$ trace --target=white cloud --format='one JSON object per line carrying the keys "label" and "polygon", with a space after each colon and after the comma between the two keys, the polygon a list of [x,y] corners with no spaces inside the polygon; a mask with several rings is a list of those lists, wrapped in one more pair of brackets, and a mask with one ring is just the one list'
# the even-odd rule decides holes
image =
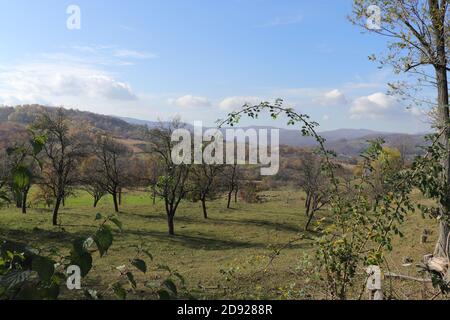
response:
{"label": "white cloud", "polygon": [[136,100],[137,98],[128,84],[117,80],[110,74],[92,67],[81,65],[50,63],[36,63],[32,64],[23,64],[12,67],[0,73],[0,97],[5,105],[7,101],[15,101],[36,102],[49,101],[53,97],[78,97],[99,98],[107,100],[114,100],[127,101]]}
{"label": "white cloud", "polygon": [[245,105],[246,104],[252,104],[256,105],[261,103],[264,100],[260,98],[256,97],[250,97],[236,96],[234,97],[228,97],[221,101],[219,105],[220,109],[225,110],[233,110],[238,109]]}
{"label": "white cloud", "polygon": [[381,92],[378,92],[371,95],[367,96],[360,97],[354,100],[351,106],[350,111],[350,119],[361,119],[365,118],[372,119],[377,119],[382,118],[388,116],[394,116],[399,114],[399,109],[397,108],[396,99]]}
{"label": "white cloud", "polygon": [[121,58],[125,58],[144,59],[151,59],[158,58],[157,54],[144,52],[124,49],[119,49],[114,51],[113,55],[116,57]]}
{"label": "white cloud", "polygon": [[174,99],[169,99],[169,103],[177,106],[182,108],[203,107],[208,107],[212,104],[211,103],[208,98],[204,97],[200,97],[191,95],[187,95]]}
{"label": "white cloud", "polygon": [[323,106],[338,106],[345,105],[349,102],[348,101],[346,97],[340,90],[336,89],[329,91],[314,99],[313,98],[313,102],[317,103]]}

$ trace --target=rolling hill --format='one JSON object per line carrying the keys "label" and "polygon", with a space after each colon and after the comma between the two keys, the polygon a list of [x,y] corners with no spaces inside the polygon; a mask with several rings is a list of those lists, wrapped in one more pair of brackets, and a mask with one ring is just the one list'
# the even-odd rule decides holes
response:
{"label": "rolling hill", "polygon": [[[365,129],[340,129],[336,130],[319,132],[326,140],[327,148],[336,151],[340,157],[357,157],[367,146],[369,141],[380,137],[385,140],[387,145],[395,147],[403,152],[405,156],[411,158],[422,151],[419,146],[424,145],[424,139],[422,134],[412,135],[397,133],[390,133],[373,131]],[[65,109],[68,115],[73,121],[87,123],[93,128],[100,131],[107,132],[124,141],[128,140],[136,142],[141,139],[144,126],[151,128],[158,126],[160,122],[128,118],[103,115],[71,109]],[[14,107],[0,107],[0,147],[7,143],[15,134],[23,134],[27,126],[34,121],[39,114],[45,111],[50,112],[54,111],[54,108],[37,105],[26,105]],[[310,137],[303,137],[298,130],[284,129],[280,127],[280,144],[300,148],[314,147],[316,143],[314,139]],[[250,128],[259,129],[273,129],[276,127],[271,127],[255,126]],[[193,127],[187,124],[187,128]],[[251,127],[244,127],[245,130]]]}

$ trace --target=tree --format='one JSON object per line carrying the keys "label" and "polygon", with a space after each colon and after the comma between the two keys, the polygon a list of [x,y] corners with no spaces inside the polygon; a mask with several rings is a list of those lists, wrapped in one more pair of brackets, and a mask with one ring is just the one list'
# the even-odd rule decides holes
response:
{"label": "tree", "polygon": [[307,222],[305,226],[305,230],[308,230],[311,223],[314,218],[316,212],[325,206],[329,201],[329,194],[327,178],[323,171],[323,165],[322,160],[318,155],[307,151],[301,155],[301,163],[299,169],[300,177],[299,184],[306,194],[305,205],[305,213],[307,218]]}
{"label": "tree", "polygon": [[175,235],[174,224],[174,218],[181,200],[185,197],[188,191],[187,185],[189,174],[189,167],[186,163],[174,164],[172,157],[172,152],[174,148],[174,143],[172,140],[172,133],[177,129],[182,128],[182,125],[178,119],[175,119],[168,124],[164,124],[160,123],[159,127],[153,129],[148,132],[149,143],[151,144],[151,151],[161,159],[163,174],[159,177],[157,185],[156,191],[164,200],[165,208],[167,216],[169,235]]}
{"label": "tree", "polygon": [[239,188],[239,178],[241,173],[239,167],[236,163],[232,165],[226,165],[223,169],[222,174],[225,186],[227,187],[227,209],[230,209],[232,197],[234,191],[235,197],[235,202],[237,202],[237,195]]}
{"label": "tree", "polygon": [[58,215],[61,204],[70,192],[70,188],[74,186],[79,179],[77,171],[79,161],[82,157],[85,146],[83,142],[87,139],[81,136],[81,132],[74,129],[71,123],[67,118],[64,109],[60,108],[53,112],[43,112],[32,126],[32,130],[41,136],[45,137],[45,143],[43,146],[44,154],[44,158],[41,182],[47,188],[51,190],[55,199],[52,222],[55,227],[58,223]]}
{"label": "tree", "polygon": [[127,161],[131,153],[129,149],[124,145],[116,141],[112,138],[108,136],[98,136],[95,146],[95,155],[100,164],[97,164],[98,172],[96,172],[103,177],[97,180],[97,182],[103,184],[102,188],[112,196],[114,205],[115,212],[119,212],[119,201],[118,197],[121,192],[122,187],[124,187],[126,179],[125,169],[127,166]]}
{"label": "tree", "polygon": [[21,208],[23,214],[27,214],[27,205],[28,195],[32,185],[38,178],[40,170],[40,163],[37,158],[42,149],[45,142],[45,137],[32,135],[28,141],[16,142],[6,150],[8,171],[10,179],[10,185],[12,193],[16,202],[17,207]]}
{"label": "tree", "polygon": [[[442,172],[441,179],[446,186],[450,186],[450,153],[449,90],[448,81],[450,41],[449,0],[354,0],[352,21],[369,31],[380,35],[387,36],[390,42],[388,46],[389,53],[379,61],[384,65],[391,65],[397,73],[408,73],[414,75],[420,84],[432,84],[436,89],[436,102],[431,101],[432,106],[436,106],[437,121],[436,126],[439,133],[440,141],[445,151],[441,159]],[[434,255],[438,257],[448,257],[449,250],[448,243],[450,228],[450,188],[447,187],[445,192],[439,197],[440,212],[439,216],[439,238]],[[431,102],[418,98],[416,89],[421,86],[414,86],[414,94],[410,94],[407,86],[403,83],[390,85],[394,92],[402,94],[407,98],[412,98],[415,103],[423,104]],[[369,7],[375,5],[379,7],[379,25],[374,28],[367,24],[367,19],[372,19]],[[372,55],[373,60],[378,59]]]}
{"label": "tree", "polygon": [[32,195],[32,196],[31,200],[34,205],[37,205],[42,204],[48,208],[50,208],[54,205],[55,201],[54,195],[52,190],[47,186],[42,184],[38,185],[37,184],[37,189]]}
{"label": "tree", "polygon": [[148,160],[147,173],[146,177],[148,185],[151,187],[152,195],[152,202],[154,206],[156,204],[157,190],[157,186],[159,178],[162,174],[163,171],[162,162],[155,158],[151,158]]}
{"label": "tree", "polygon": [[193,165],[191,172],[191,178],[194,197],[197,196],[200,201],[202,205],[202,209],[204,218],[208,220],[208,216],[206,202],[209,199],[214,199],[218,196],[219,192],[219,186],[218,182],[219,174],[222,170],[224,166],[213,164],[206,164],[205,163],[198,165]]}
{"label": "tree", "polygon": [[6,161],[6,152],[2,152],[4,151],[2,149],[0,152],[0,206],[4,205],[2,204],[7,204],[11,201],[10,200],[8,196],[7,184],[8,180],[8,175],[6,174],[7,170]]}
{"label": "tree", "polygon": [[95,156],[87,158],[83,161],[80,168],[81,182],[81,188],[93,197],[93,207],[96,208],[99,202],[107,193],[105,186],[106,184],[104,175],[102,171],[101,163]]}
{"label": "tree", "polygon": [[[385,193],[390,191],[386,182],[390,176],[403,169],[403,162],[402,157],[400,151],[394,148],[383,146],[381,151],[377,158],[370,162],[371,169],[370,172],[363,172],[365,160],[360,162],[356,167],[354,171],[356,176],[360,176],[363,174],[367,175],[367,179],[371,182],[373,188],[372,193],[374,190],[376,194],[380,194]],[[380,143],[385,143],[381,139]]]}
{"label": "tree", "polygon": [[142,187],[146,188],[150,187],[151,191],[151,196],[153,205],[157,204],[156,203],[157,193],[157,186],[159,178],[163,173],[162,163],[158,156],[146,154],[144,156],[143,154],[138,157],[134,157],[134,158],[129,167],[129,176],[134,183],[131,184],[137,187]]}

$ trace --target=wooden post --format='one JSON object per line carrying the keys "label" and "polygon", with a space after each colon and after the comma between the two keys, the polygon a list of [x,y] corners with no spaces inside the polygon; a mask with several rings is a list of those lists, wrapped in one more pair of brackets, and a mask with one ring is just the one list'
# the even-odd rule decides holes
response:
{"label": "wooden post", "polygon": [[379,266],[369,266],[366,271],[368,275],[367,286],[366,286],[369,293],[369,300],[383,300],[382,281],[382,275],[381,270]]}

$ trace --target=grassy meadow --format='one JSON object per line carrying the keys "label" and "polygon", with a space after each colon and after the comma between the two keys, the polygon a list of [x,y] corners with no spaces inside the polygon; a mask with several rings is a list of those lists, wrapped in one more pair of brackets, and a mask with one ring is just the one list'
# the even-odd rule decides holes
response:
{"label": "grassy meadow", "polygon": [[[176,236],[168,236],[165,212],[161,200],[154,206],[149,192],[125,192],[119,217],[123,225],[123,233],[115,229],[113,246],[102,259],[95,255],[93,270],[83,282],[83,287],[97,290],[107,297],[114,297],[106,288],[113,282],[118,273],[114,268],[128,263],[135,255],[135,246],[141,244],[152,253],[154,260],[147,259],[149,270],[146,274],[136,272],[138,287],[131,297],[139,299],[156,299],[154,290],[149,287],[163,277],[162,271],[158,270],[157,265],[166,265],[180,273],[186,279],[185,288],[181,290],[181,296],[199,299],[220,299],[241,298],[254,299],[313,298],[302,293],[305,286],[311,285],[310,281],[295,271],[302,261],[305,254],[314,254],[311,238],[315,233],[303,231],[305,221],[303,193],[287,190],[264,192],[266,202],[259,204],[233,203],[233,209],[226,209],[226,198],[209,202],[209,220],[203,218],[200,203],[182,202],[175,218]],[[113,213],[112,201],[106,196],[95,210],[92,206],[92,198],[81,191],[68,200],[60,213],[61,227],[51,226],[51,209],[31,207],[26,215],[21,214],[19,209],[11,207],[0,210],[0,235],[10,240],[28,243],[33,247],[48,251],[57,248],[65,253],[74,239],[81,236],[89,236],[99,225],[94,216],[99,212],[105,215]],[[394,251],[386,259],[393,273],[419,277],[416,266],[424,254],[432,252],[435,236],[434,232],[426,244],[420,244],[420,236],[425,228],[435,230],[434,224],[417,213],[409,215],[403,229],[405,237],[395,242]],[[421,298],[432,293],[429,286],[419,283],[394,280],[391,286],[396,298]],[[82,298],[82,292],[63,292],[63,298]],[[273,261],[269,264],[274,248],[285,247]],[[402,265],[407,256],[414,261],[408,268]],[[304,236],[301,240],[291,241],[300,235]]]}

